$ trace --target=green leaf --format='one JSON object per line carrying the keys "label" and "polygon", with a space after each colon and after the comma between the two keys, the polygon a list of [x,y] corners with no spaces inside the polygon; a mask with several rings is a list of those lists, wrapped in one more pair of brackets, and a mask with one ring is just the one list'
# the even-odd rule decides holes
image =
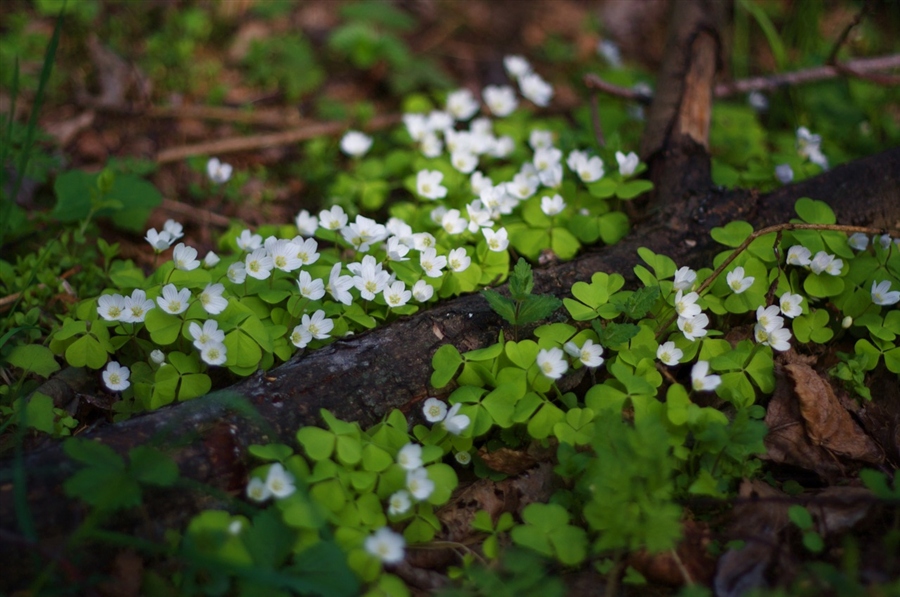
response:
{"label": "green leaf", "polygon": [[166,346],[174,343],[178,338],[181,332],[183,322],[179,317],[166,313],[161,309],[155,308],[146,313],[144,324],[154,343],[160,346]]}
{"label": "green leaf", "polygon": [[513,270],[512,274],[509,279],[509,288],[511,297],[515,300],[524,300],[532,293],[534,284],[532,268],[525,259],[520,257]]}
{"label": "green leaf", "polygon": [[[516,324],[515,302],[511,299],[503,296],[497,292],[491,289],[482,289],[481,294],[487,301],[492,309],[505,320],[512,325]],[[441,386],[435,386],[431,384],[435,387],[443,387]]]}
{"label": "green leaf", "polygon": [[614,300],[612,304],[630,319],[638,320],[644,317],[653,306],[660,294],[659,286],[645,286],[634,292],[623,301],[619,300]]}
{"label": "green leaf", "polygon": [[32,372],[44,377],[48,377],[60,368],[51,350],[44,346],[32,344],[16,346],[10,353],[7,358],[8,362],[13,366],[21,369],[25,372]]}
{"label": "green leaf", "polygon": [[518,325],[524,325],[545,319],[548,317],[564,303],[557,298],[548,294],[541,295],[530,295],[519,305],[518,312],[518,316],[514,323]]}
{"label": "green leaf", "polygon": [[265,461],[270,461],[283,462],[293,454],[293,449],[285,444],[275,443],[262,445],[256,444],[249,446],[248,450],[250,454],[259,459]]}
{"label": "green leaf", "polygon": [[628,234],[630,227],[630,223],[627,216],[624,213],[616,211],[601,215],[597,220],[600,238],[605,244],[611,245],[616,243]]}
{"label": "green leaf", "polygon": [[444,344],[435,353],[432,359],[432,366],[434,369],[430,382],[431,386],[435,388],[441,388],[447,385],[454,377],[463,361],[463,359],[458,350],[451,344]]}
{"label": "green leaf", "polygon": [[65,352],[65,357],[68,363],[74,367],[82,367],[86,366],[96,370],[100,369],[106,364],[108,357],[108,353],[94,336],[90,334],[86,334],[68,346]]}
{"label": "green leaf", "polygon": [[599,343],[606,347],[616,347],[626,343],[636,336],[640,331],[640,326],[630,323],[618,323],[610,322],[604,327],[599,325],[595,320],[592,324],[599,337]]}
{"label": "green leaf", "polygon": [[742,221],[733,221],[722,227],[714,227],[710,233],[711,237],[719,243],[729,247],[737,247],[745,241],[753,232],[753,227],[749,223]]}
{"label": "green leaf", "polygon": [[336,439],[335,434],[326,430],[317,427],[307,426],[298,430],[297,435],[297,439],[311,459],[318,461],[329,458],[334,450]]}
{"label": "green leaf", "polygon": [[130,463],[130,471],[134,479],[141,483],[167,487],[173,485],[179,476],[178,466],[172,458],[156,449],[148,446],[138,446],[129,451]]}
{"label": "green leaf", "polygon": [[615,195],[619,198],[625,200],[630,200],[654,188],[652,182],[644,180],[632,180],[618,185]]}
{"label": "green leaf", "polygon": [[805,197],[798,200],[795,204],[795,210],[799,217],[807,223],[816,224],[836,224],[836,217],[830,206],[822,201],[815,200]]}

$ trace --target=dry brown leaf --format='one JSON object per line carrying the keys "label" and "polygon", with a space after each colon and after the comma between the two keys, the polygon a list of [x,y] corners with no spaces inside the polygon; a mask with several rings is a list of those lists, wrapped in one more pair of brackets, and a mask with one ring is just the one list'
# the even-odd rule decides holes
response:
{"label": "dry brown leaf", "polygon": [[765,422],[770,431],[764,440],[767,451],[764,458],[776,462],[797,466],[814,471],[822,478],[831,480],[842,476],[843,470],[836,458],[820,446],[814,445],[808,437],[797,399],[793,397],[787,377],[781,364],[776,363],[775,371],[776,379],[776,388],[767,408]]}
{"label": "dry brown leaf", "polygon": [[850,459],[879,464],[883,459],[883,453],[879,446],[860,428],[835,396],[830,384],[808,365],[801,363],[791,363],[784,366],[794,383],[794,390],[800,404],[800,412],[805,421],[806,431],[813,444],[821,446],[836,454]]}
{"label": "dry brown leaf", "polygon": [[710,542],[710,532],[707,523],[687,519],[683,524],[683,538],[674,552],[670,550],[655,554],[651,554],[643,550],[631,554],[628,559],[628,564],[652,582],[674,586],[697,583],[708,585],[712,580],[715,562],[710,556],[707,549]]}
{"label": "dry brown leaf", "polygon": [[512,476],[518,475],[535,465],[535,459],[527,453],[523,451],[514,450],[507,448],[500,448],[490,452],[483,448],[479,452],[479,456],[490,469]]}

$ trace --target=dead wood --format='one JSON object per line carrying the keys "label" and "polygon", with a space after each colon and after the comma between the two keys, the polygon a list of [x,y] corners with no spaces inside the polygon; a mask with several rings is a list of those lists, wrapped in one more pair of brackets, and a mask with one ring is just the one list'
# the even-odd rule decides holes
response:
{"label": "dead wood", "polygon": [[[416,417],[420,401],[436,392],[428,386],[432,356],[439,346],[450,342],[462,352],[495,343],[503,324],[479,295],[466,295],[376,330],[336,342],[316,352],[298,355],[273,371],[259,372],[221,393],[177,405],[82,434],[124,453],[134,446],[152,444],[162,447],[177,461],[182,478],[211,487],[213,492],[181,490],[146,493],[143,508],[115,521],[116,530],[159,542],[167,528],[183,528],[190,517],[203,508],[227,506],[227,497],[243,490],[249,463],[246,448],[252,444],[280,441],[294,446],[296,429],[317,422],[320,408],[368,427],[396,407]],[[758,227],[789,221],[796,198],[810,196],[830,203],[839,222],[885,228],[895,236],[900,230],[900,148],[840,166],[815,178],[764,195],[751,190],[725,190],[711,185],[706,139],[716,64],[720,64],[720,2],[677,2],[692,9],[677,19],[677,32],[669,42],[679,49],[663,67],[657,98],[651,111],[642,150],[657,190],[643,221],[637,223],[632,233],[615,246],[592,248],[573,261],[536,271],[536,291],[565,296],[575,281],[588,279],[595,271],[618,272],[633,284],[638,246],[671,256],[680,265],[701,267],[718,249],[708,235],[710,229],[740,218]],[[23,457],[28,506],[40,540],[38,546],[25,541],[18,525],[12,481],[0,485],[0,554],[9,572],[0,586],[17,586],[34,572],[32,557],[65,539],[85,517],[83,507],[63,494],[62,483],[73,469],[58,445]],[[13,479],[14,461],[2,463],[2,479]],[[103,562],[104,554],[96,553],[96,562]]]}

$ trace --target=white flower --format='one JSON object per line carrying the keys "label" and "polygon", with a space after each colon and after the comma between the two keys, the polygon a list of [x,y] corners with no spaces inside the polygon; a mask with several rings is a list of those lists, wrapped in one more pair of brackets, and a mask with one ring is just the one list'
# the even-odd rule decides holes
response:
{"label": "white flower", "polygon": [[454,272],[459,273],[464,271],[471,265],[471,258],[466,254],[466,250],[463,246],[450,251],[447,260],[449,268]]}
{"label": "white flower", "polygon": [[433,131],[444,131],[453,127],[453,117],[448,112],[439,110],[432,110],[428,115],[428,128]]}
{"label": "white flower", "polygon": [[508,235],[506,229],[502,227],[496,231],[486,227],[481,229],[482,232],[486,240],[489,250],[496,252],[501,252],[506,250],[509,244]]}
{"label": "white flower", "polygon": [[372,138],[361,132],[350,130],[342,138],[340,144],[340,148],[346,155],[357,158],[363,156],[370,148],[372,144]]}
{"label": "white flower", "polygon": [[319,216],[320,225],[327,230],[338,230],[346,226],[348,220],[348,216],[340,205],[334,205],[329,209],[320,211]]}
{"label": "white flower", "polygon": [[545,215],[552,217],[562,212],[566,205],[563,199],[559,194],[555,194],[553,197],[545,196],[541,198],[541,209]]}
{"label": "white flower", "polygon": [[468,223],[461,215],[459,209],[449,209],[441,218],[440,223],[443,229],[450,235],[456,235],[461,233],[466,230]]}
{"label": "white flower", "polygon": [[759,324],[766,330],[772,330],[778,328],[783,327],[783,319],[779,314],[780,311],[779,306],[772,305],[767,307],[759,306],[756,312],[756,316]]}
{"label": "white flower", "polygon": [[848,238],[848,244],[854,249],[860,251],[864,251],[868,246],[869,240],[867,235],[863,233],[855,233]]}
{"label": "white flower", "polygon": [[271,493],[266,484],[263,480],[257,477],[252,477],[248,483],[246,491],[248,497],[253,500],[261,503],[271,497]]}
{"label": "white flower", "polygon": [[412,295],[418,302],[423,303],[428,301],[433,297],[434,291],[434,287],[429,284],[424,280],[418,280],[414,285],[412,289]]}
{"label": "white flower", "polygon": [[436,240],[434,236],[426,232],[422,232],[420,233],[414,233],[412,236],[414,249],[421,252],[429,248],[434,248],[436,245]]}
{"label": "white flower", "polygon": [[749,93],[747,97],[748,104],[759,113],[768,109],[769,103],[767,97],[758,91],[754,90]]}
{"label": "white flower", "polygon": [[538,354],[536,360],[539,368],[544,375],[551,379],[559,379],[568,370],[568,364],[561,349],[555,347],[550,349],[541,349]]}
{"label": "white flower", "polygon": [[298,278],[298,284],[300,295],[310,300],[319,300],[325,295],[325,287],[322,279],[317,279],[313,280],[308,272],[304,271],[301,271]]}
{"label": "white flower", "polygon": [[324,310],[319,309],[313,313],[311,317],[307,314],[303,314],[300,326],[307,330],[313,338],[321,340],[329,338],[334,326],[334,322],[330,319],[326,318]]}
{"label": "white flower", "polygon": [[353,277],[340,274],[342,264],[339,262],[334,264],[330,273],[328,284],[325,287],[328,292],[336,301],[349,306],[352,302],[352,296],[348,289],[353,288]]}
{"label": "white flower", "polygon": [[300,234],[308,237],[314,235],[318,227],[318,219],[316,216],[310,215],[307,210],[301,210],[294,220]]}
{"label": "white flower", "polygon": [[395,516],[404,514],[411,508],[411,501],[409,492],[401,489],[392,494],[389,499],[388,514]]}
{"label": "white flower", "polygon": [[428,158],[435,158],[440,156],[443,152],[443,143],[436,133],[431,132],[427,132],[420,142],[420,148],[422,155]]}
{"label": "white flower", "polygon": [[246,268],[243,262],[235,262],[230,265],[226,273],[229,280],[234,284],[241,284],[245,281],[246,275]]}
{"label": "white flower", "polygon": [[561,163],[557,163],[546,169],[539,172],[539,179],[541,184],[545,187],[555,189],[561,186],[563,174],[563,168]]}
{"label": "white flower", "polygon": [[150,356],[150,360],[157,365],[161,365],[165,363],[166,355],[160,350],[156,349],[151,352]]}
{"label": "white flower", "polygon": [[174,240],[170,234],[166,231],[157,232],[155,228],[152,228],[147,231],[147,235],[145,238],[157,253],[163,251],[169,248]]}
{"label": "white flower", "polygon": [[428,477],[426,468],[417,468],[412,470],[408,470],[407,475],[406,484],[408,490],[415,499],[420,501],[425,500],[433,493],[435,486],[434,482]]}
{"label": "white flower", "polygon": [[513,88],[508,86],[497,86],[489,85],[483,89],[483,98],[486,105],[493,114],[499,117],[505,117],[512,113],[516,108],[518,104]]}
{"label": "white flower", "polygon": [[804,266],[810,265],[811,251],[808,249],[800,245],[794,245],[788,249],[786,261],[789,265]]}
{"label": "white flower", "polygon": [[213,251],[209,251],[206,255],[203,260],[203,266],[208,268],[212,268],[220,262],[219,256]]}
{"label": "white flower", "polygon": [[480,195],[485,190],[493,187],[493,182],[491,178],[484,175],[481,171],[475,170],[470,177],[470,187],[473,194]]}
{"label": "white flower", "polygon": [[449,410],[443,422],[444,427],[451,435],[458,435],[468,427],[470,423],[470,420],[468,416],[463,414],[458,414],[463,404],[459,403],[452,406]]}
{"label": "white flower", "polygon": [[413,141],[419,142],[429,131],[427,118],[424,114],[416,113],[408,113],[401,116],[408,133]]}
{"label": "white flower", "polygon": [[578,168],[576,172],[581,180],[586,183],[597,181],[605,175],[603,160],[599,156],[594,156],[589,158],[585,158],[578,163]]}
{"label": "white flower", "polygon": [[270,277],[272,270],[274,266],[272,258],[268,253],[265,248],[258,248],[245,257],[245,266],[246,274],[256,279],[264,280]]}
{"label": "white flower", "polygon": [[420,253],[420,264],[425,274],[429,277],[436,278],[442,275],[442,270],[447,264],[447,258],[443,256],[437,256],[435,248],[428,248]]}
{"label": "white flower", "polygon": [[400,262],[410,260],[406,256],[409,251],[409,247],[401,242],[400,237],[394,236],[388,238],[385,249],[388,260],[396,262]]}
{"label": "white flower", "polygon": [[839,275],[843,265],[843,261],[830,254],[820,250],[813,258],[809,265],[812,272],[816,274],[826,273],[833,276]]}
{"label": "white flower", "polygon": [[798,294],[792,294],[789,292],[785,292],[780,298],[780,310],[782,314],[790,318],[794,318],[802,313],[802,296]]}
{"label": "white flower", "polygon": [[454,457],[459,464],[463,466],[466,466],[471,463],[472,458],[471,454],[467,451],[461,451],[455,453]]}
{"label": "white flower", "polygon": [[390,278],[390,274],[382,269],[381,264],[376,261],[374,257],[366,254],[361,263],[352,263],[348,267],[354,274],[353,281],[354,285],[360,292],[362,298],[370,301],[375,299],[375,295],[382,291]]}
{"label": "white flower", "polygon": [[877,305],[888,306],[900,302],[900,291],[890,291],[891,283],[888,279],[877,283],[873,281],[871,292],[872,302]]}
{"label": "white flower", "polygon": [[721,377],[717,375],[707,375],[709,370],[709,361],[698,361],[693,367],[691,372],[692,386],[695,391],[708,391],[713,390],[721,384]]}
{"label": "white flower", "polygon": [[540,149],[553,147],[554,142],[554,137],[552,131],[537,129],[533,129],[529,135],[529,144],[535,152]]}
{"label": "white flower", "polygon": [[301,267],[304,263],[298,255],[301,251],[300,247],[292,241],[285,239],[280,239],[273,242],[266,242],[266,248],[274,268],[287,272],[291,272]]}
{"label": "white flower", "polygon": [[532,72],[531,64],[525,58],[520,55],[506,55],[503,60],[504,66],[510,77],[517,79],[521,78]]}
{"label": "white flower", "polygon": [[493,140],[493,142],[488,150],[488,152],[491,156],[502,159],[510,155],[515,150],[515,143],[511,136],[503,135]]}
{"label": "white flower", "polygon": [[617,45],[612,40],[604,40],[599,42],[597,48],[597,53],[602,56],[611,67],[616,69],[621,68],[622,64],[620,51]]}
{"label": "white flower", "polygon": [[692,341],[699,337],[703,337],[707,334],[707,330],[705,329],[709,322],[708,315],[701,313],[691,318],[685,318],[679,317],[677,321],[678,327],[687,339]]}
{"label": "white flower", "polygon": [[225,363],[227,351],[226,346],[222,343],[211,343],[204,346],[201,351],[201,359],[209,365],[219,366]]}
{"label": "white flower", "polygon": [[237,519],[232,521],[229,525],[228,529],[230,534],[235,535],[239,535],[243,527],[243,522],[239,519]]}
{"label": "white flower", "polygon": [[695,292],[691,292],[684,296],[682,290],[678,290],[675,299],[675,309],[679,317],[691,318],[701,313],[701,307],[695,302],[699,299],[699,295]]}
{"label": "white flower", "polygon": [[442,172],[437,171],[422,170],[418,172],[416,181],[417,193],[424,198],[434,200],[445,197],[448,189],[440,184],[444,176]]}
{"label": "white flower", "polygon": [[202,350],[206,345],[221,343],[224,341],[225,335],[224,331],[218,329],[217,321],[213,320],[206,320],[202,327],[196,322],[189,323],[189,332],[194,339],[193,344],[198,350]]}
{"label": "white flower", "polygon": [[784,351],[789,349],[791,336],[790,330],[783,327],[783,319],[777,316],[777,321],[773,324],[771,328],[767,328],[761,323],[754,325],[754,337],[759,344],[771,346],[775,350]]}
{"label": "white flower", "polygon": [[448,94],[446,102],[446,110],[455,120],[466,121],[479,111],[479,104],[470,90],[463,88],[454,91]]}
{"label": "white flower", "polygon": [[668,341],[659,346],[656,353],[656,357],[664,364],[669,366],[673,366],[678,364],[683,356],[683,351],[676,347],[675,343],[671,341]]}
{"label": "white flower", "polygon": [[492,222],[492,211],[484,207],[480,199],[477,199],[466,205],[467,213],[469,220],[468,230],[473,233],[485,226],[490,226]]}
{"label": "white flower", "polygon": [[676,271],[674,278],[674,288],[677,290],[687,290],[692,288],[697,279],[697,275],[695,271],[686,266],[683,266]]}
{"label": "white flower", "polygon": [[130,374],[130,370],[126,367],[121,365],[116,361],[110,361],[102,373],[103,380],[108,389],[114,392],[123,391],[130,386],[129,378]]}
{"label": "white flower", "polygon": [[164,231],[168,233],[172,239],[172,243],[183,236],[183,226],[178,222],[169,218],[164,224]]}
{"label": "white flower", "polygon": [[232,167],[230,164],[222,162],[217,158],[213,157],[208,160],[206,168],[209,179],[216,184],[222,184],[226,182],[230,179],[232,172]]}
{"label": "white flower", "polygon": [[287,472],[280,463],[273,463],[269,469],[265,482],[266,487],[273,496],[277,498],[284,498],[289,496],[295,492],[294,479],[293,475]]}
{"label": "white flower", "polygon": [[201,263],[196,258],[198,254],[197,250],[180,242],[175,248],[173,252],[173,262],[176,269],[184,271],[191,271],[200,267]]}
{"label": "white flower", "polygon": [[383,527],[365,539],[365,547],[366,551],[386,564],[395,564],[403,561],[405,555],[404,551],[405,545],[405,541],[402,535],[394,532],[387,527]]}
{"label": "white flower", "polygon": [[603,354],[603,348],[600,344],[595,345],[591,339],[587,339],[580,349],[573,341],[567,342],[564,346],[565,352],[577,358],[582,362],[584,366],[592,368],[599,367],[604,361],[601,355]]}
{"label": "white flower", "polygon": [[570,170],[576,173],[578,172],[581,163],[587,160],[589,156],[587,153],[579,150],[572,150],[566,159],[566,163]]}
{"label": "white flower", "polygon": [[618,163],[621,176],[626,177],[633,174],[639,164],[639,158],[636,153],[631,152],[627,155],[617,151],[615,156]]}
{"label": "white flower", "polygon": [[[881,235],[876,235],[873,240],[877,240],[881,248],[886,250],[890,245],[892,240],[891,236],[887,234]],[[900,241],[896,244],[900,245]]]}
{"label": "white flower", "polygon": [[422,446],[415,443],[408,443],[399,450],[397,457],[397,463],[404,469],[408,471],[413,471],[422,467]]}
{"label": "white flower", "polygon": [[291,241],[296,249],[296,257],[301,263],[301,265],[310,265],[316,262],[320,256],[317,250],[318,244],[316,240],[312,238],[304,239],[300,236],[297,236]]}
{"label": "white flower", "polygon": [[459,172],[467,174],[473,172],[478,165],[478,158],[472,151],[456,151],[451,154],[451,165]]}
{"label": "white flower", "polygon": [[126,311],[125,297],[118,294],[105,294],[98,297],[97,312],[104,320],[111,321],[127,321],[128,314]]}
{"label": "white flower", "polygon": [[188,308],[191,295],[190,290],[186,288],[179,291],[174,284],[168,284],[162,288],[162,296],[157,297],[157,302],[160,307],[168,313],[175,315],[181,314]]}
{"label": "white flower", "polygon": [[220,283],[208,284],[199,295],[199,301],[206,312],[212,315],[216,315],[225,310],[228,306],[228,300],[223,297],[224,285]]}
{"label": "white flower", "polygon": [[520,89],[523,96],[531,101],[538,106],[544,107],[548,105],[553,95],[553,88],[539,75],[535,73],[531,73],[520,78],[519,81]]}
{"label": "white flower", "polygon": [[391,308],[401,307],[407,304],[412,296],[412,292],[406,289],[405,284],[401,281],[397,280],[389,285],[386,285],[383,291],[383,297],[387,305]]}
{"label": "white flower", "polygon": [[755,279],[754,277],[750,276],[745,277],[743,266],[738,266],[726,275],[726,279],[729,286],[736,294],[744,293],[753,283]]}
{"label": "white flower", "polygon": [[426,399],[423,405],[423,413],[426,420],[431,423],[436,423],[444,420],[448,411],[446,404],[442,401],[431,396],[430,398]]}
{"label": "white flower", "polygon": [[263,239],[259,234],[253,234],[250,230],[244,229],[238,237],[237,236],[236,242],[239,248],[245,252],[249,252],[261,248]]}
{"label": "white flower", "polygon": [[793,181],[794,175],[792,168],[789,164],[786,163],[775,166],[775,176],[777,180],[783,184],[787,184]]}
{"label": "white flower", "polygon": [[356,250],[363,252],[368,251],[371,244],[379,243],[387,237],[387,230],[384,225],[378,223],[374,220],[361,215],[358,215],[353,223],[341,229],[341,233],[345,240],[353,246]]}
{"label": "white flower", "polygon": [[307,328],[301,325],[297,325],[292,331],[290,338],[291,342],[298,348],[305,348],[312,339],[312,335]]}

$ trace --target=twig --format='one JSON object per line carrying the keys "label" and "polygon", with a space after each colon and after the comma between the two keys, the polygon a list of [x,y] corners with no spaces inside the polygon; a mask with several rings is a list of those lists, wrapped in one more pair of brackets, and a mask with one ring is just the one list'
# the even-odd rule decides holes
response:
{"label": "twig", "polygon": [[[5,311],[12,304],[19,300],[23,295],[24,291],[20,291],[0,298],[0,311]],[[81,271],[82,267],[80,265],[76,265],[59,276],[58,279],[62,281]],[[37,291],[46,288],[46,284],[41,283],[36,286]]]}
{"label": "twig", "polygon": [[[719,98],[756,91],[772,90],[785,85],[795,85],[829,79],[841,76],[849,76],[865,79],[881,85],[900,85],[900,77],[876,74],[877,72],[900,68],[900,53],[878,57],[857,59],[833,65],[825,65],[802,70],[765,76],[753,77],[716,85],[714,89],[714,95]],[[612,96],[647,104],[653,100],[652,96],[629,88],[619,86],[605,81],[593,74],[587,74],[584,79],[585,85],[590,89],[595,89]]]}
{"label": "twig", "polygon": [[[784,231],[801,230],[825,230],[852,233],[883,234],[883,229],[859,226],[841,225],[787,223],[770,226],[752,233],[737,247],[731,253],[696,290],[697,294],[701,295],[730,264],[757,238],[773,233],[780,233]],[[676,319],[678,313],[674,313],[659,329],[656,336],[660,337]]]}
{"label": "twig", "polygon": [[605,147],[605,141],[599,111],[599,100],[597,91],[591,94],[590,100],[591,116],[595,139],[599,147]]}
{"label": "twig", "polygon": [[845,42],[851,30],[858,25],[866,14],[871,10],[872,6],[871,0],[865,0],[863,7],[855,16],[853,20],[849,23],[841,33],[835,42],[826,60],[826,65],[836,65],[836,60],[837,54],[842,46]]}
{"label": "twig", "polygon": [[230,219],[215,212],[208,210],[198,208],[169,199],[163,199],[162,208],[166,210],[186,217],[194,221],[204,224],[210,224],[226,228],[231,224]]}
{"label": "twig", "polygon": [[248,111],[244,109],[218,106],[191,105],[189,106],[153,106],[144,111],[138,110],[131,111],[141,115],[154,118],[192,118],[210,120],[217,120],[245,124],[258,124],[276,127],[299,126],[304,123],[295,110]]}
{"label": "twig", "polygon": [[585,85],[590,89],[595,89],[603,92],[609,95],[638,102],[645,105],[649,105],[652,101],[653,97],[652,95],[632,88],[624,87],[610,83],[593,74],[587,74],[584,78]]}
{"label": "twig", "polygon": [[[323,136],[335,135],[347,130],[348,126],[346,122],[328,122],[297,127],[283,132],[243,137],[236,137],[191,145],[186,145],[160,151],[155,161],[160,164],[175,162],[197,155],[217,155],[286,145]],[[363,128],[368,131],[380,130],[399,123],[401,119],[399,115],[382,115],[372,118]]]}
{"label": "twig", "polygon": [[764,77],[754,77],[717,85],[715,89],[715,97],[723,97],[755,91],[771,90],[786,85],[795,85],[833,78],[844,75],[867,79],[885,85],[896,84],[900,83],[900,78],[887,75],[877,76],[872,73],[893,69],[900,68],[900,54],[894,54],[880,57],[857,59],[834,65],[827,65],[786,73],[777,74]]}

